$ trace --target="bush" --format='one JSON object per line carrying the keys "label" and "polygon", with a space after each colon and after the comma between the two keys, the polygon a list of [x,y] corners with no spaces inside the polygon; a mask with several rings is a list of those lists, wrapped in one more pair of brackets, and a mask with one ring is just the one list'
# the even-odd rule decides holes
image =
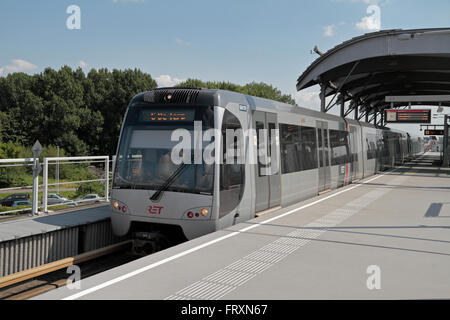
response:
{"label": "bush", "polygon": [[[14,166],[12,167],[0,167],[0,188],[14,187],[18,187],[28,185],[32,180],[32,168],[29,166]],[[1,143],[0,141],[0,159],[22,158],[26,158],[30,157],[31,150],[27,151],[27,149],[21,145],[12,143],[13,142]]]}
{"label": "bush", "polygon": [[[0,167],[0,188],[18,187],[22,186],[31,185],[33,174],[31,166],[19,166],[15,167]],[[98,176],[88,168],[89,164],[60,164],[59,169],[59,176],[60,180],[72,181],[89,180],[98,179]],[[23,146],[19,144],[10,142],[6,143],[0,143],[0,159],[23,158],[33,158],[31,148]],[[43,151],[40,156],[40,160],[42,163],[44,157],[56,157],[58,153],[57,147],[51,145],[43,148]],[[56,165],[53,161],[48,168],[48,176],[50,180],[55,177],[56,169]],[[59,156],[63,157],[67,156],[66,151],[60,147]],[[40,179],[42,179],[42,170]]]}

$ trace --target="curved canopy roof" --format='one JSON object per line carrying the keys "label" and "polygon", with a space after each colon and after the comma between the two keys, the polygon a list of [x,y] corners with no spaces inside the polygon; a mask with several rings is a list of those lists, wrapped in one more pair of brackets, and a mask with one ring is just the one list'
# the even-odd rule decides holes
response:
{"label": "curved canopy roof", "polygon": [[[345,101],[353,100],[360,106],[381,109],[391,105],[385,102],[385,96],[432,95],[450,95],[450,28],[438,28],[440,29],[388,30],[367,34],[352,39],[339,45],[322,55],[308,67],[306,71],[298,78],[297,87],[298,91],[317,84],[325,84],[325,96],[334,95],[337,91],[344,92]],[[429,102],[425,101],[413,104],[437,105],[439,102]],[[393,105],[397,107],[409,104],[408,102],[398,102]]]}

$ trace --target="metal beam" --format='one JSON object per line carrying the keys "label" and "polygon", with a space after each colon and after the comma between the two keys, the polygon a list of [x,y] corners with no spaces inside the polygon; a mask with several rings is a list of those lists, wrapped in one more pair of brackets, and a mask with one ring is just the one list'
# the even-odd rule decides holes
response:
{"label": "metal beam", "polygon": [[[326,109],[328,110],[331,109],[330,105],[331,105],[335,98],[337,94],[341,91],[342,87],[346,83],[348,79],[354,71],[360,62],[359,60],[354,63],[352,68],[347,75],[344,80],[340,85],[336,92],[329,103]],[[326,90],[324,90],[324,95],[326,95]]]}
{"label": "metal beam", "polygon": [[320,93],[321,107],[321,112],[325,113],[326,111],[326,103],[325,99],[326,97],[326,85],[325,83],[321,83],[320,85],[321,89]]}
{"label": "metal beam", "polygon": [[346,112],[345,111],[344,117],[346,117],[353,111],[357,109],[357,107],[355,101],[356,100],[351,100],[350,104]]}
{"label": "metal beam", "polygon": [[340,114],[343,119],[345,116],[345,95],[342,91],[340,94],[340,103],[341,107]]}
{"label": "metal beam", "polygon": [[412,95],[410,96],[386,96],[385,99],[386,102],[423,102],[421,103],[430,102],[450,102],[450,95]]}

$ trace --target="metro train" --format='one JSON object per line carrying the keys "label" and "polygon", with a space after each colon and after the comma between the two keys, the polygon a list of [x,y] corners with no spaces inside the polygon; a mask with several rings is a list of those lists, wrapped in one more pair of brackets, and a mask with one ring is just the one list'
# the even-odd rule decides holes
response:
{"label": "metro train", "polygon": [[229,91],[193,88],[163,88],[137,94],[128,105],[121,130],[113,174],[111,197],[111,217],[113,232],[119,236],[131,234],[137,239],[150,241],[161,236],[181,241],[192,239],[252,219],[255,215],[291,205],[329,190],[338,188],[395,166],[422,153],[424,148],[422,139],[413,137],[407,133],[386,128],[377,128],[371,124],[343,118],[292,105]]}

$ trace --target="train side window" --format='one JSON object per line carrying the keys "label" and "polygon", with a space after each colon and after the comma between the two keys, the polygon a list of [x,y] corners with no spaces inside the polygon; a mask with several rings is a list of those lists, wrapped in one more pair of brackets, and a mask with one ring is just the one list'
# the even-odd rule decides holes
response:
{"label": "train side window", "polygon": [[325,129],[324,132],[324,142],[325,158],[326,166],[328,167],[330,165],[329,156],[330,148],[329,150],[328,135],[328,129]]}
{"label": "train side window", "polygon": [[[265,141],[261,141],[261,139],[264,139],[261,134],[261,130],[264,130],[264,122],[260,121],[256,121],[255,125],[256,129],[257,145],[258,165],[258,174],[261,178],[262,174],[262,168],[266,166],[264,165],[260,162],[259,157],[261,151],[261,147],[265,148],[266,146],[265,147],[266,142]],[[264,150],[266,151],[267,154],[268,152],[268,150]]]}
{"label": "train side window", "polygon": [[281,142],[280,144],[282,173],[285,174],[290,173],[297,172],[302,170],[301,155],[300,148],[301,150],[300,135],[300,128],[299,126],[284,124],[280,124],[280,138]]}
{"label": "train side window", "polygon": [[377,142],[376,135],[374,134],[368,134],[366,135],[367,153],[367,158],[368,160],[373,159],[377,157],[377,145],[376,140]]}
{"label": "train side window", "polygon": [[[222,123],[222,139],[223,163],[221,164],[220,177],[220,204],[219,219],[234,210],[240,202],[243,196],[245,177],[245,165],[239,161],[238,151],[239,152],[238,140],[234,137],[232,142],[227,142],[226,130],[230,129],[234,130],[243,129],[237,117],[227,110],[225,111]],[[234,157],[230,163],[227,163],[226,150],[227,145],[234,149]]]}
{"label": "train side window", "polygon": [[350,126],[349,145],[350,143],[350,161],[353,163],[358,161],[358,157],[357,142],[356,135],[357,131],[356,127],[352,126]]}
{"label": "train side window", "polygon": [[301,150],[300,150],[302,166],[302,170],[309,170],[318,168],[317,155],[316,133],[316,129],[312,127],[307,127],[301,126],[300,129],[301,135],[300,133],[301,139]]}
{"label": "train side window", "polygon": [[317,159],[316,129],[312,127],[307,127],[284,124],[280,124],[280,135],[281,145],[280,143],[282,173],[285,174],[314,169],[318,168]]}
{"label": "train side window", "polygon": [[348,131],[330,130],[330,135],[331,153],[332,151],[331,158],[331,166],[345,164],[349,162],[349,158],[350,152],[349,153]]}

